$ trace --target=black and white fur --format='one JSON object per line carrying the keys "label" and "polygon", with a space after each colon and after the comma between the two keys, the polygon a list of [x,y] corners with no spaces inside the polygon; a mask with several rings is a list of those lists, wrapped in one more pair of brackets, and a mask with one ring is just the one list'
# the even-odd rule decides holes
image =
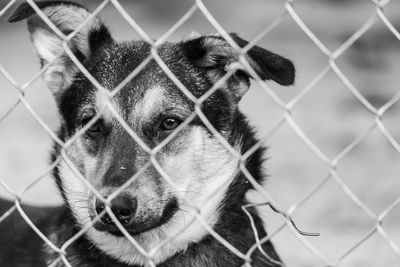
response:
{"label": "black and white fur", "polygon": [[[181,233],[153,253],[152,260],[157,266],[242,266],[244,262],[216,239],[196,219],[187,227],[197,209],[201,210],[201,218],[219,235],[244,254],[255,244],[254,234],[248,218],[241,208],[246,202],[245,194],[253,188],[239,169],[239,160],[223,146],[197,116],[163,147],[155,156],[162,169],[178,188],[173,188],[152,164],[110,201],[110,208],[126,230],[146,252],[150,252],[164,240]],[[75,168],[98,193],[106,198],[126,182],[150,160],[150,155],[134,140],[110,111],[106,107],[96,122],[90,122],[106,104],[106,97],[83,74],[63,50],[63,42],[41,19],[28,4],[22,4],[10,18],[10,22],[26,19],[33,44],[44,68],[43,78],[56,99],[61,119],[57,137],[66,142],[88,123],[93,123],[65,151]],[[66,248],[66,258],[72,266],[87,267],[147,266],[150,262],[126,238],[107,214],[93,224],[93,219],[104,211],[104,205],[64,160],[52,172],[66,205],[59,208],[40,208],[23,205],[24,210],[32,221],[52,243],[59,247],[85,227],[89,229]],[[177,43],[165,43],[156,48],[163,61],[185,87],[196,97],[202,96],[228,71],[235,67],[235,73],[202,104],[201,108],[208,120],[237,152],[244,153],[258,141],[244,116],[238,109],[238,102],[249,88],[251,75],[239,63],[239,54],[220,35],[196,35]],[[194,105],[168,77],[155,61],[151,60],[111,101],[119,115],[149,148],[154,148],[194,112]],[[99,19],[94,18],[67,44],[80,62],[105,89],[112,90],[149,55],[151,46],[143,41],[117,42]],[[24,221],[18,213],[14,213],[0,224],[0,265],[9,267],[24,266],[48,266],[59,257]],[[294,81],[294,67],[291,61],[255,45],[248,52],[245,58],[261,79],[274,81],[282,85],[291,85]],[[36,4],[59,30],[67,35],[77,28],[91,13],[78,3],[64,1],[43,1]],[[261,245],[274,261],[264,257],[257,248],[251,256],[251,267],[279,266],[280,259],[269,241]],[[263,182],[262,162],[264,149],[259,147],[244,163],[251,174],[259,183]],[[250,209],[260,238],[267,236],[261,220],[255,209]],[[60,157],[62,148],[56,143],[51,156],[52,163]],[[232,33],[231,37],[241,48],[249,43]],[[4,213],[13,203],[0,200],[0,214]],[[66,265],[59,261],[57,267]]]}

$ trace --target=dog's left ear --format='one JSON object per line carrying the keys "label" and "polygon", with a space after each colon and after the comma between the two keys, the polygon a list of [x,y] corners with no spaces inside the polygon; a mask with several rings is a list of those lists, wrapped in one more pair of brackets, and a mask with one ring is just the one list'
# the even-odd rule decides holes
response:
{"label": "dog's left ear", "polygon": [[[205,36],[197,36],[182,42],[181,45],[189,60],[196,66],[204,69],[213,83],[217,81],[232,68],[238,69],[228,80],[228,86],[238,101],[248,90],[250,83],[250,78],[254,78],[248,72],[239,62],[240,53],[233,48],[224,38],[218,35],[207,35]],[[295,77],[295,67],[291,61],[283,57],[258,46],[253,46],[247,53],[245,57],[250,65],[262,80],[272,80],[282,85],[293,85]],[[242,48],[249,43],[235,34],[230,34],[230,37],[235,41],[238,46]]]}
{"label": "dog's left ear", "polygon": [[[28,3],[22,3],[7,21],[14,22],[27,19],[29,32],[30,32],[32,41],[40,59],[42,67],[51,61],[53,63],[43,72],[43,78],[49,88],[57,98],[75,79],[75,75],[79,70],[72,60],[66,53],[63,48],[64,40],[52,30],[50,26],[42,19]],[[68,46],[81,63],[92,56],[95,50],[105,43],[112,42],[112,38],[108,30],[100,20],[96,17],[90,19],[89,21],[85,22],[91,14],[89,10],[77,3],[69,1],[42,1],[35,2],[37,6],[43,13],[64,35],[68,35],[79,27],[84,23],[86,23],[68,42]]]}

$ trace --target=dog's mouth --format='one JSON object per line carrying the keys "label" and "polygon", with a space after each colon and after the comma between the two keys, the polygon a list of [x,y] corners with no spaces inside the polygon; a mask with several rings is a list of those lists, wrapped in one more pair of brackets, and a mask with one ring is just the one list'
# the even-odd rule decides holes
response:
{"label": "dog's mouth", "polygon": [[[145,220],[141,220],[139,221],[134,217],[128,221],[123,219],[118,219],[119,222],[129,235],[134,236],[138,235],[156,228],[161,226],[169,221],[179,209],[179,205],[177,199],[173,198],[166,204],[164,208],[161,216],[156,218],[152,217]],[[124,234],[109,215],[106,212],[101,218],[101,219],[94,222],[93,227],[98,231],[102,232],[106,232],[115,236],[121,237],[125,235]],[[92,220],[97,216],[92,215]]]}

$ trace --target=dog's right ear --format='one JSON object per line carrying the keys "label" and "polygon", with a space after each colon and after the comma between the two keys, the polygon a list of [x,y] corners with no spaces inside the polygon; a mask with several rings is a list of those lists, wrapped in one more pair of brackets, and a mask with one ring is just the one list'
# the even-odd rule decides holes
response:
{"label": "dog's right ear", "polygon": [[[56,97],[73,82],[76,73],[79,71],[77,67],[63,49],[64,40],[58,36],[38,14],[34,10],[28,3],[22,3],[7,21],[14,22],[27,19],[32,41],[40,59],[42,67],[48,63],[53,62],[43,74],[43,78],[49,88]],[[39,8],[47,17],[63,34],[68,35],[86,21],[90,14],[88,10],[82,6],[76,3],[67,1],[42,1],[35,3]],[[90,20],[67,44],[76,57],[82,62],[90,57],[96,49],[105,43],[112,42],[112,38],[108,30],[96,16]]]}

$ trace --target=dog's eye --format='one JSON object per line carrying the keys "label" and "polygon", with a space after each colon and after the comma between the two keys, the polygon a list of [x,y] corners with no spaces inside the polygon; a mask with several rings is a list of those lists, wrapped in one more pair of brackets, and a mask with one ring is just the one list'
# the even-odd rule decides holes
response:
{"label": "dog's eye", "polygon": [[163,120],[160,126],[160,130],[165,131],[169,131],[173,130],[178,127],[181,123],[181,120],[174,118],[168,118]]}
{"label": "dog's eye", "polygon": [[[98,120],[92,124],[85,132],[87,136],[93,137],[101,132],[101,122]],[[82,127],[84,127],[94,118],[89,116],[90,117],[83,118],[82,121]]]}
{"label": "dog's eye", "polygon": [[100,133],[101,129],[100,124],[99,122],[95,122],[94,124],[89,127],[86,131],[86,133],[93,135],[94,134]]}

